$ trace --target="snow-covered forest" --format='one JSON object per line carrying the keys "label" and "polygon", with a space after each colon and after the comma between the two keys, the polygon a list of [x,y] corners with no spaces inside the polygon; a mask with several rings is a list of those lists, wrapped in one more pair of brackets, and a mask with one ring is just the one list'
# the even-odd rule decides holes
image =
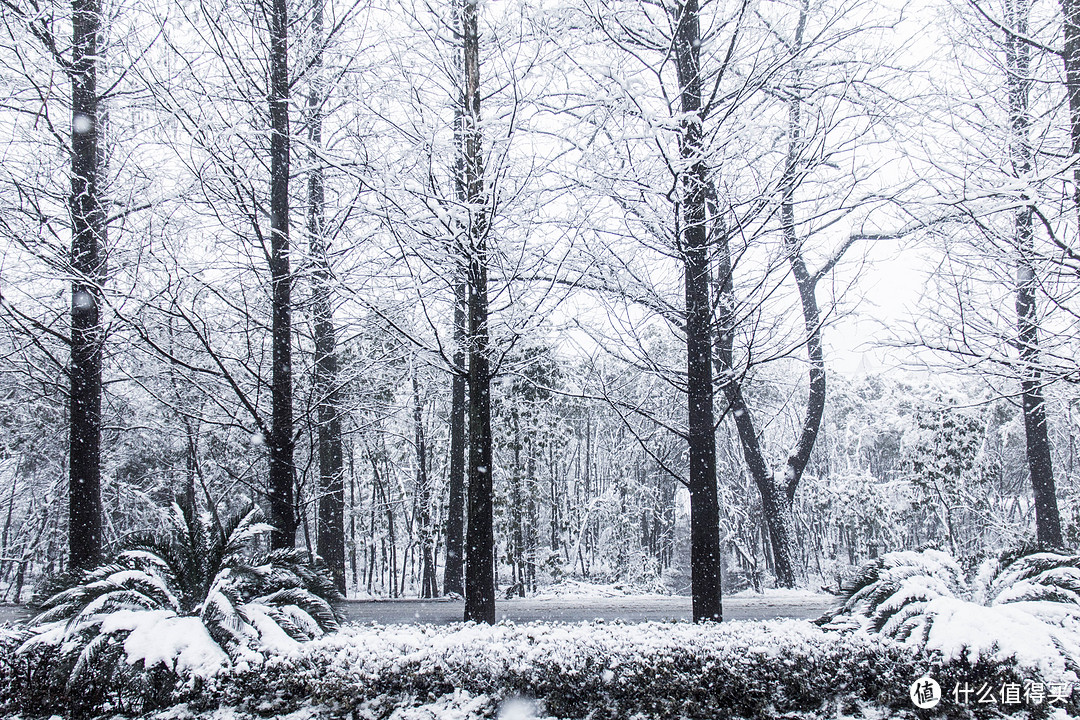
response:
{"label": "snow-covered forest", "polygon": [[[464,620],[494,623],[496,601],[572,582],[618,585],[621,592],[691,595],[694,621],[722,620],[726,594],[780,587],[848,594],[832,626],[860,625],[859,583],[890,583],[917,566],[955,596],[1016,601],[980,563],[1007,577],[1022,548],[1066,552],[1080,537],[1080,0],[128,0],[0,0],[0,601],[19,604],[85,580],[45,604],[45,621],[69,617],[79,590],[78,631],[139,637],[140,627],[89,613],[161,601],[180,620],[198,609],[216,644],[199,658],[237,658],[230,632],[315,637],[338,624],[324,598],[464,597]],[[1080,639],[1050,633],[1072,673]],[[154,576],[171,551],[201,569]],[[207,613],[216,590],[244,623]],[[1054,574],[1055,599],[1080,590]],[[241,564],[257,548],[270,565]]]}

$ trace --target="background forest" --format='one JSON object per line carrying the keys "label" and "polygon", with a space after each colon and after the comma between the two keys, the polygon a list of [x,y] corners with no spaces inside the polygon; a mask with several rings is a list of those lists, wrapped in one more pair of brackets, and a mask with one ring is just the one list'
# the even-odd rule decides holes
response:
{"label": "background forest", "polygon": [[[1073,4],[1023,0],[904,2],[853,0],[596,1],[82,0],[0,0],[0,601],[26,602],[39,580],[108,553],[135,535],[168,527],[174,506],[227,516],[261,504],[280,547],[295,545],[322,556],[349,597],[461,594],[467,526],[490,481],[497,593],[523,595],[569,579],[689,594],[694,540],[713,483],[723,591],[789,585],[836,590],[851,568],[885,552],[936,545],[967,566],[1035,537],[1048,543],[1080,544],[1080,301],[1080,26],[1062,20]],[[71,558],[76,536],[89,557]]]}

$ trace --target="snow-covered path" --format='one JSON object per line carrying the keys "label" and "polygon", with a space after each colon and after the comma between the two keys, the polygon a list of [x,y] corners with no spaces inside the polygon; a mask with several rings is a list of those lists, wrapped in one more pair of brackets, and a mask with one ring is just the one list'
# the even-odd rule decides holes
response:
{"label": "snow-covered path", "polygon": [[[691,619],[691,602],[689,596],[625,595],[609,597],[589,595],[560,595],[548,597],[503,599],[497,601],[497,619],[518,622],[573,622],[599,620],[634,622]],[[443,625],[461,621],[463,614],[463,602],[459,600],[388,599],[384,600],[351,600],[341,603],[339,607],[349,622],[390,624],[409,623],[429,623]],[[821,615],[833,602],[832,596],[796,591],[771,591],[765,594],[742,593],[723,598],[724,620],[759,620],[777,618],[812,619]],[[22,606],[4,605],[0,607],[0,623],[13,623],[25,620],[29,612]]]}
{"label": "snow-covered path", "polygon": [[[645,596],[589,597],[568,595],[555,597],[499,599],[496,605],[497,619],[515,622],[618,620],[631,622],[691,619],[691,601],[689,597],[650,595]],[[340,606],[348,620],[353,622],[450,624],[462,620],[463,602],[450,600],[371,600],[367,601],[348,601]],[[826,595],[795,592],[758,595],[743,594],[723,598],[724,620],[757,620],[779,618],[812,619],[818,617],[833,604],[833,598]]]}

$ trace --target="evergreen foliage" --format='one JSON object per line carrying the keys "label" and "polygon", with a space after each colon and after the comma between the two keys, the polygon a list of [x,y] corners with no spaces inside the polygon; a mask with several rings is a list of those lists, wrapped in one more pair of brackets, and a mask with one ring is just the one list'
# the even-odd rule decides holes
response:
{"label": "evergreen foliage", "polygon": [[[340,598],[325,571],[308,563],[306,554],[295,550],[260,551],[260,539],[271,531],[257,508],[222,520],[214,514],[200,517],[174,506],[172,532],[166,535],[136,537],[110,560],[90,570],[71,572],[46,584],[37,614],[22,632],[9,658],[26,671],[15,675],[12,692],[23,697],[24,707],[44,709],[59,701],[80,713],[106,706],[138,711],[157,705],[185,685],[190,688],[234,663],[257,660],[262,650],[277,651],[338,629],[339,618],[331,603]],[[125,703],[124,696],[137,699],[133,706]]]}
{"label": "evergreen foliage", "polygon": [[1080,643],[1076,642],[1080,621],[1080,555],[1029,545],[1007,550],[997,557],[986,560],[972,576],[967,578],[953,557],[934,549],[889,553],[862,566],[844,587],[840,606],[817,621],[826,628],[864,630],[919,647],[943,652],[948,658],[1011,660],[1042,672],[1075,673],[1080,669]]}

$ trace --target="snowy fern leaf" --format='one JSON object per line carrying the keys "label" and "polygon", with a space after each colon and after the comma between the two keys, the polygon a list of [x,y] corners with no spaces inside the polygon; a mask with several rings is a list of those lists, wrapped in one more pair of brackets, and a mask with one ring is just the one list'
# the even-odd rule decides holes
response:
{"label": "snowy fern leaf", "polygon": [[105,669],[108,664],[101,662],[103,654],[107,654],[111,648],[115,653],[115,645],[122,643],[122,638],[112,634],[102,633],[92,637],[82,648],[68,678],[67,687],[70,692],[81,686],[85,686],[85,679],[88,674],[98,673]]}
{"label": "snowy fern leaf", "polygon": [[319,627],[322,632],[327,632],[339,629],[339,623],[337,614],[331,605],[323,599],[304,589],[298,588],[286,588],[259,599],[264,604],[276,606],[294,606],[308,615]]}

